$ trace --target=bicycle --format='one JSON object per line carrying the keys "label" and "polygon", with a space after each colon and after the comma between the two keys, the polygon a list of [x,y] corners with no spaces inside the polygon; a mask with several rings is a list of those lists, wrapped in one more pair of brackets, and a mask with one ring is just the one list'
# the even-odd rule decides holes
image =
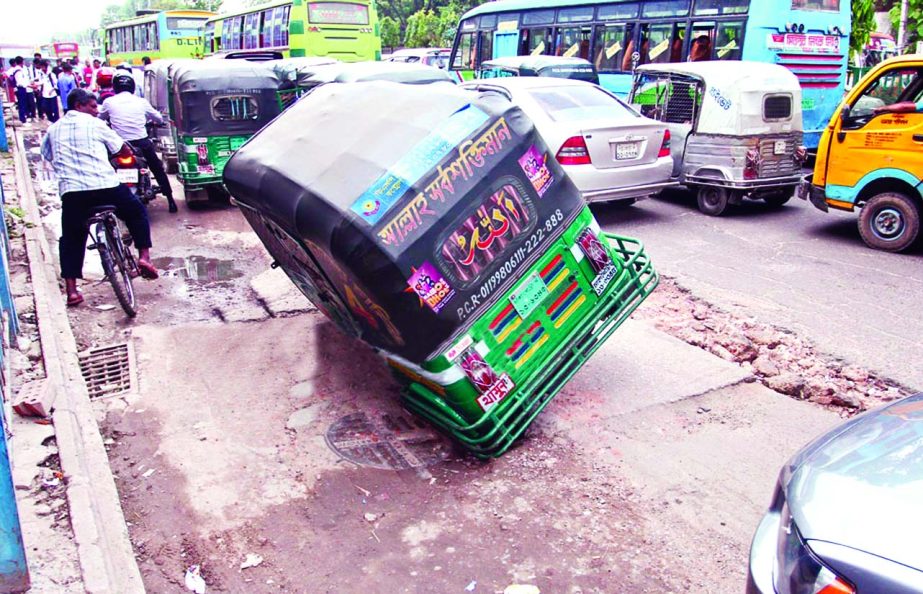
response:
{"label": "bicycle", "polygon": [[131,279],[139,275],[138,263],[129,248],[132,242],[131,234],[123,233],[120,221],[115,214],[115,206],[104,205],[93,209],[86,225],[93,242],[87,247],[98,252],[106,278],[110,283],[121,306],[129,317],[135,317],[137,313],[135,297]]}

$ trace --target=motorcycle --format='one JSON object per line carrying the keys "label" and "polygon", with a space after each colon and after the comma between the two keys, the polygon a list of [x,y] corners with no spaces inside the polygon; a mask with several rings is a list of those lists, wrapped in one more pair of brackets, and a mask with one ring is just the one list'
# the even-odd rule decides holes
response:
{"label": "motorcycle", "polygon": [[116,171],[119,181],[127,186],[131,191],[145,206],[155,198],[155,192],[151,180],[151,174],[146,161],[140,151],[131,146],[131,154],[127,155],[117,154],[110,161]]}

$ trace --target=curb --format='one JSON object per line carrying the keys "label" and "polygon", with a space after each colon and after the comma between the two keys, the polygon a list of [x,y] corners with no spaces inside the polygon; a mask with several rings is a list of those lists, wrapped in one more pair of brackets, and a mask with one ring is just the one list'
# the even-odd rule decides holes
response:
{"label": "curb", "polygon": [[36,315],[47,379],[54,398],[53,420],[62,469],[65,474],[70,517],[85,589],[89,594],[127,594],[144,593],[145,589],[133,551],[108,458],[79,365],[77,347],[58,286],[53,253],[46,239],[25,154],[21,131],[13,131],[15,146],[16,185],[26,216],[25,240],[34,295]]}

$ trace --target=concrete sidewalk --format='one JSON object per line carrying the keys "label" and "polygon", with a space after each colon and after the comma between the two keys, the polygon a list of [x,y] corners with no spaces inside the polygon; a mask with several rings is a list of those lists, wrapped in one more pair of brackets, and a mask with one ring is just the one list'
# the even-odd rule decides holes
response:
{"label": "concrete sidewalk", "polygon": [[[84,590],[89,593],[110,594],[130,594],[144,591],[106,453],[78,361],[76,344],[70,327],[55,268],[56,255],[49,244],[39,211],[21,132],[14,132],[17,187],[26,222],[26,247],[46,377],[45,404],[53,408],[52,418],[69,507],[69,517],[77,550]],[[30,564],[41,559],[41,543],[33,543]]]}

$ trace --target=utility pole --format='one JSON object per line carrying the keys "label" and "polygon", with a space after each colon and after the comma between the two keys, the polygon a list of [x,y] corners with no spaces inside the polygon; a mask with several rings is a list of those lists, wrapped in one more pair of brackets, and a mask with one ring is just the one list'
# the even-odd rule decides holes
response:
{"label": "utility pole", "polygon": [[908,5],[909,0],[901,0],[901,7],[899,25],[898,38],[897,43],[899,52],[903,53],[905,52],[906,36]]}

